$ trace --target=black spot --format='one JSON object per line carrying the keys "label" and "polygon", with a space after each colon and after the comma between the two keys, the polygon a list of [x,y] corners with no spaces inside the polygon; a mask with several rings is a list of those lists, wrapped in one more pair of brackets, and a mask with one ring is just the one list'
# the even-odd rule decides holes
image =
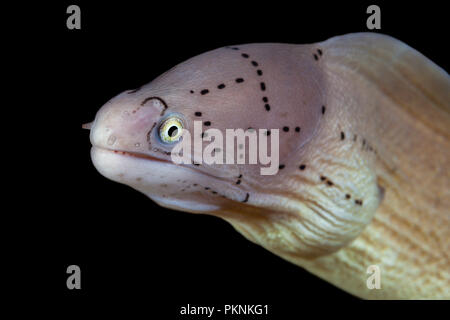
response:
{"label": "black spot", "polygon": [[270,136],[271,135],[271,131],[269,130],[266,131],[266,136]]}
{"label": "black spot", "polygon": [[265,109],[268,111],[270,111],[270,105],[269,104],[265,104]]}
{"label": "black spot", "polygon": [[190,90],[190,93],[193,94],[195,92],[192,90]]}
{"label": "black spot", "polygon": [[205,121],[204,124],[206,126],[210,126],[211,124],[211,122],[209,121]]}
{"label": "black spot", "polygon": [[[193,163],[193,165],[198,166],[199,166],[201,165],[197,163]],[[195,185],[195,184],[194,183],[194,185]]]}
{"label": "black spot", "polygon": [[223,84],[218,85],[217,87],[218,89],[222,89],[225,88],[225,84],[221,83]]}
{"label": "black spot", "polygon": [[203,188],[206,190],[207,190],[211,189],[208,187]]}
{"label": "black spot", "polygon": [[285,168],[285,166],[286,165],[282,164],[278,166],[280,167],[279,168],[280,170]]}
{"label": "black spot", "polygon": [[266,87],[264,82],[261,82],[260,85],[261,90],[264,91],[266,90]]}
{"label": "black spot", "polygon": [[243,78],[238,78],[234,80],[238,83],[240,83],[244,82],[244,79]]}
{"label": "black spot", "polygon": [[255,61],[251,61],[251,64],[256,67],[257,65],[258,67],[258,63]]}
{"label": "black spot", "polygon": [[212,191],[213,194],[217,194],[217,192],[216,191]]}
{"label": "black spot", "polygon": [[300,127],[296,127],[295,130],[296,132],[300,132],[301,128]]}
{"label": "black spot", "polygon": [[241,182],[241,180],[237,180],[236,184],[239,185]]}
{"label": "black spot", "polygon": [[202,132],[201,137],[203,138],[205,136],[205,132]]}
{"label": "black spot", "polygon": [[323,50],[319,49],[317,51],[320,56],[322,55],[322,51]]}
{"label": "black spot", "polygon": [[268,102],[268,98],[266,97],[264,97],[262,98],[263,102],[267,103]]}
{"label": "black spot", "polygon": [[210,92],[209,91],[208,89],[207,89],[203,89],[200,93],[202,94],[200,95],[204,95]]}
{"label": "black spot", "polygon": [[300,171],[301,170],[304,170],[306,167],[307,166],[303,164],[299,166]]}
{"label": "black spot", "polygon": [[262,70],[258,69],[257,72],[258,76],[262,76],[263,73]]}
{"label": "black spot", "polygon": [[340,136],[342,141],[343,140],[345,139],[345,133],[341,131]]}
{"label": "black spot", "polygon": [[325,105],[324,107],[323,105],[321,110],[323,111],[321,111],[323,115],[325,113],[326,109]]}
{"label": "black spot", "polygon": [[361,200],[355,200],[355,204],[360,205],[360,207],[363,203],[363,201]]}
{"label": "black spot", "polygon": [[200,116],[198,117],[202,116],[202,113],[201,112],[195,112],[195,116]]}
{"label": "black spot", "polygon": [[246,203],[248,201],[249,197],[249,193],[247,193],[245,199],[241,202]]}
{"label": "black spot", "polygon": [[315,53],[314,55],[314,58],[317,62],[318,58],[318,57]]}
{"label": "black spot", "polygon": [[351,195],[349,194],[347,194],[345,195],[346,199],[350,199],[351,197]]}
{"label": "black spot", "polygon": [[327,179],[327,183],[329,186],[333,186],[334,185],[332,181],[328,180]]}
{"label": "black spot", "polygon": [[198,186],[198,184],[194,183],[193,186]]}
{"label": "black spot", "polygon": [[289,127],[285,126],[283,127],[283,131],[288,132],[289,131]]}
{"label": "black spot", "polygon": [[320,177],[321,181],[327,180],[326,179],[326,177],[324,176],[322,176]]}
{"label": "black spot", "polygon": [[249,58],[249,55],[245,53],[242,53],[242,57],[247,58]]}
{"label": "black spot", "polygon": [[239,180],[242,176],[242,175],[241,173],[238,177]]}

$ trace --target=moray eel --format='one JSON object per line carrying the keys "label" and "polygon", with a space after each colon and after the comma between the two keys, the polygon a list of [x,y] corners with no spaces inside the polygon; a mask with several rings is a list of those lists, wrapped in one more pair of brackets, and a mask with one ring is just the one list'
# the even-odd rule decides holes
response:
{"label": "moray eel", "polygon": [[[192,58],[174,67],[145,86],[119,94],[104,105],[90,124],[91,156],[95,168],[107,178],[131,186],[164,207],[188,212],[210,214],[225,219],[249,240],[358,297],[369,299],[450,299],[450,181],[449,177],[450,79],[447,73],[417,51],[400,41],[388,36],[370,33],[357,33],[334,37],[319,43],[303,45],[272,43],[238,45],[220,48]],[[195,121],[201,121],[200,142],[202,149],[209,145],[207,129],[214,128],[223,131],[229,128],[264,130],[267,137],[275,128],[279,142],[276,174],[264,175],[260,173],[261,164],[173,163],[172,150],[181,142],[180,133],[186,131],[193,134]],[[381,287],[369,290],[367,273],[373,265],[378,266]],[[248,150],[247,144],[235,147]],[[215,154],[226,151],[214,148]]]}

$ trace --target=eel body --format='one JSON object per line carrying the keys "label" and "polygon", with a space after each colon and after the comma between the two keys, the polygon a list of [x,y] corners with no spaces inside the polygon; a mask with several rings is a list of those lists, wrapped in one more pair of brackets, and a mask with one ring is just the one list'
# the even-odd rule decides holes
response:
{"label": "eel body", "polygon": [[[352,294],[366,299],[450,299],[450,77],[445,71],[408,45],[389,36],[369,33],[356,33],[332,38],[322,42],[304,45],[270,43],[229,46],[204,53],[176,66],[145,86],[119,94],[102,106],[91,126],[92,160],[99,172],[111,180],[126,184],[143,193],[162,206],[183,211],[215,215],[229,222],[248,239]],[[222,132],[241,127],[245,132],[254,131],[270,140],[269,152],[278,152],[275,174],[261,174],[262,163],[207,163],[199,161],[195,150],[188,154],[189,163],[173,163],[173,149],[188,137],[179,138],[172,132],[189,132],[192,139],[199,138],[202,149],[223,157],[231,151],[220,145],[212,129]],[[368,289],[369,267],[376,265],[380,272],[381,288]],[[240,150],[249,154],[251,142],[231,147],[237,158]],[[194,123],[200,123],[200,132],[195,131]]]}

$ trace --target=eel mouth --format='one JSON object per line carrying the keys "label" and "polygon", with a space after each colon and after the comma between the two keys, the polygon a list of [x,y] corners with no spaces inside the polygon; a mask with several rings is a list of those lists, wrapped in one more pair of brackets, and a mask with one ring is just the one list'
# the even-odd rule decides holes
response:
{"label": "eel mouth", "polygon": [[183,167],[194,171],[208,177],[222,181],[231,183],[234,180],[229,177],[222,177],[206,172],[195,167],[195,168],[190,165],[182,164],[176,164],[170,160],[158,158],[156,157],[141,153],[112,149],[102,147],[93,145],[93,148],[110,153],[127,157],[132,158],[162,163],[177,166]]}
{"label": "eel mouth", "polygon": [[148,160],[152,161],[161,162],[169,164],[174,164],[174,163],[168,160],[163,159],[151,156],[146,154],[134,152],[125,151],[121,150],[110,149],[97,146],[93,146],[93,148],[97,148],[97,149],[115,154],[134,158]]}

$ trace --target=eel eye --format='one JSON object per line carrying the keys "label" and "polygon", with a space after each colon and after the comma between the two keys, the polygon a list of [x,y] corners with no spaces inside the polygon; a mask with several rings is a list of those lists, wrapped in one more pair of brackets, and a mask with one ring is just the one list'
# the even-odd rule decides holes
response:
{"label": "eel eye", "polygon": [[159,131],[159,135],[161,140],[166,143],[173,143],[177,142],[180,138],[182,134],[183,124],[181,120],[179,118],[175,117],[171,117],[167,119],[160,125]]}

